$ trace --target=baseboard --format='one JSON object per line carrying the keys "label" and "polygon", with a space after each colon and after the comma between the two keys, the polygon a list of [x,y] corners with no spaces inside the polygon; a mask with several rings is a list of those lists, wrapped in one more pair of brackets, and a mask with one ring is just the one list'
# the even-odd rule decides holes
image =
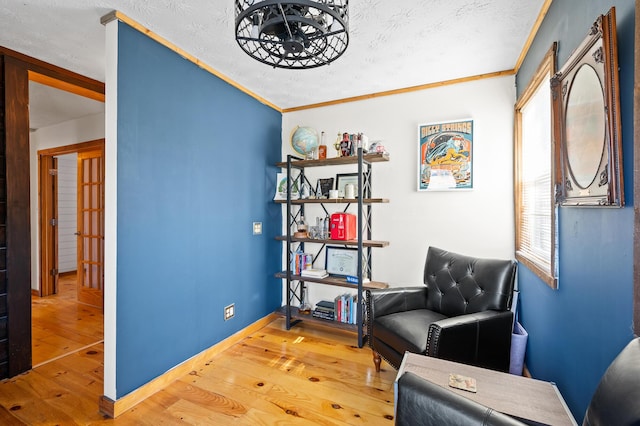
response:
{"label": "baseboard", "polygon": [[39,290],[33,289],[31,289],[31,295],[35,297],[39,297],[40,295],[40,294]]}
{"label": "baseboard", "polygon": [[277,314],[270,314],[255,322],[220,342],[172,368],[160,376],[115,401],[103,395],[99,399],[99,409],[101,413],[115,419],[120,415],[173,382],[196,368],[196,366],[208,361],[211,357],[215,356],[224,351],[248,336],[264,327],[279,317]]}

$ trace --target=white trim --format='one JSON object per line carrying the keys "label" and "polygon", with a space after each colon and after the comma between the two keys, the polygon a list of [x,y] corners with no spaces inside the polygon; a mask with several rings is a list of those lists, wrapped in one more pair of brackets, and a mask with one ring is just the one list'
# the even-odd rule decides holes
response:
{"label": "white trim", "polygon": [[117,400],[116,385],[116,350],[117,254],[117,90],[118,48],[118,21],[111,21],[105,25],[106,44],[105,97],[105,240],[104,275],[105,273],[104,305],[104,395],[113,400]]}

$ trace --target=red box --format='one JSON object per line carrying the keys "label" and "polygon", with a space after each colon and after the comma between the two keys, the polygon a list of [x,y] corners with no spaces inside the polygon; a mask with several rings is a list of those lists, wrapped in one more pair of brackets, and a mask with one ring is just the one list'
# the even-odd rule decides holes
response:
{"label": "red box", "polygon": [[334,213],[331,215],[330,228],[331,239],[336,240],[351,240],[357,238],[356,216],[354,214],[346,213]]}

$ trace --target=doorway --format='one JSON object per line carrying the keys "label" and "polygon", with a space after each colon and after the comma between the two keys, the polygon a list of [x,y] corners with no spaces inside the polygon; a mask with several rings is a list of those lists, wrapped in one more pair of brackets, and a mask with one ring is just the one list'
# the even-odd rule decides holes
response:
{"label": "doorway", "polygon": [[36,366],[95,344],[103,340],[104,238],[104,139],[38,151],[38,185],[40,220],[40,293],[32,297],[32,365]]}
{"label": "doorway", "polygon": [[40,268],[40,292],[32,297],[32,366],[36,366],[103,341],[104,236],[104,139],[53,148],[38,151]]}
{"label": "doorway", "polygon": [[[30,99],[30,84],[36,82],[42,85],[59,89],[65,93],[71,93],[98,101],[104,106],[104,83],[22,54],[0,46],[0,93],[4,94],[4,102],[0,102],[0,116],[4,118],[0,127],[0,187],[0,243],[0,379],[15,376],[32,368],[32,296],[34,289],[39,291],[39,232],[35,229],[39,226],[37,169],[36,148],[30,143],[34,126],[31,117],[36,105]],[[99,135],[78,138],[74,140],[91,140],[104,137],[104,116],[100,121],[103,132]]]}
{"label": "doorway", "polygon": [[[31,311],[31,366],[34,367],[104,341],[103,301],[104,187],[104,98],[89,97],[82,91],[71,91],[69,85],[64,85],[55,80],[29,72],[29,139],[33,152],[31,156],[32,194],[32,237],[35,265],[32,284]],[[74,143],[93,136],[101,138],[86,142]]]}
{"label": "doorway", "polygon": [[[104,139],[60,147],[38,151],[38,169],[40,225],[39,229],[40,237],[40,296],[48,296],[57,293],[59,274],[73,270],[77,271],[77,298],[79,302],[102,309],[104,294],[104,145]],[[60,264],[64,257],[64,265]],[[75,251],[73,245],[74,241],[76,245]]]}

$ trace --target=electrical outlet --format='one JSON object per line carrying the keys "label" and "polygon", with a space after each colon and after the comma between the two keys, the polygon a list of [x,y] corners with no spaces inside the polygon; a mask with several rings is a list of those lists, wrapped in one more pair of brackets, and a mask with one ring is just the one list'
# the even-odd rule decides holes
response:
{"label": "electrical outlet", "polygon": [[224,319],[225,321],[230,319],[230,318],[234,317],[235,313],[235,304],[230,304],[232,305],[229,305],[224,308]]}

